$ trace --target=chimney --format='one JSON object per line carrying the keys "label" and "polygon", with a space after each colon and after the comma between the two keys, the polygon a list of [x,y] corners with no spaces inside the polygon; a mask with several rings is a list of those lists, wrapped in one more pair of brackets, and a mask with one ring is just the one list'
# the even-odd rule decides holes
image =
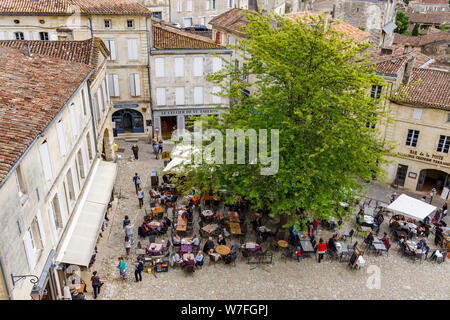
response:
{"label": "chimney", "polygon": [[411,52],[412,51],[412,47],[411,46],[409,43],[405,43],[404,47],[404,51],[403,54],[407,54]]}
{"label": "chimney", "polygon": [[412,51],[407,62],[405,66],[405,68],[402,82],[406,85],[409,84],[412,73],[416,59],[416,53]]}
{"label": "chimney", "polygon": [[25,44],[24,47],[24,54],[29,57],[33,56],[32,55],[32,53],[31,52],[28,44]]}

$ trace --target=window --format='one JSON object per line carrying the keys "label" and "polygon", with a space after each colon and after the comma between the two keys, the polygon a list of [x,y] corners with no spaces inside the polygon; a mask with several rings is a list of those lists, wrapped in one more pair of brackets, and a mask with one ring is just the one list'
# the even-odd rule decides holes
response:
{"label": "window", "polygon": [[86,175],[85,176],[84,163],[82,154],[81,149],[80,149],[77,154],[77,156],[79,167],[80,177],[83,179],[85,179]]}
{"label": "window", "polygon": [[43,243],[40,229],[41,229],[38,222],[36,216],[33,220],[30,228],[32,241],[33,242],[33,246],[35,250],[39,250],[43,248]]}
{"label": "window", "polygon": [[201,25],[204,26],[206,25],[205,17],[203,17],[205,16],[201,17]]}
{"label": "window", "polygon": [[72,175],[72,169],[69,169],[66,175],[66,179],[68,188],[68,194],[70,201],[74,201],[76,200],[75,196],[75,192]]}
{"label": "window", "polygon": [[437,152],[448,153],[449,153],[450,143],[450,136],[447,136],[441,135],[438,143]]}
{"label": "window", "polygon": [[27,190],[23,175],[21,170],[21,166],[19,165],[16,169],[16,180],[18,191],[19,197],[20,197],[27,193]]}
{"label": "window", "polygon": [[184,58],[175,58],[175,77],[184,77]]}
{"label": "window", "polygon": [[165,75],[165,59],[163,58],[155,58],[155,76],[158,77],[164,77]]}
{"label": "window", "polygon": [[184,87],[176,87],[176,105],[183,105],[185,104]]}
{"label": "window", "polygon": [[184,27],[187,28],[191,27],[192,25],[192,18],[190,17],[186,18],[184,18]]}
{"label": "window", "polygon": [[164,88],[156,88],[156,103],[159,107],[160,106],[166,105],[166,89]]}
{"label": "window", "polygon": [[83,112],[83,115],[86,116],[87,112],[87,101],[86,92],[83,88],[81,91],[81,96]]}
{"label": "window", "polygon": [[186,11],[191,12],[192,12],[192,0],[188,0],[187,3],[187,7]]}
{"label": "window", "polygon": [[15,35],[15,39],[18,40],[23,40],[25,39],[24,34],[23,32],[16,32]]}
{"label": "window", "polygon": [[371,98],[375,100],[378,100],[381,96],[382,86],[374,85],[373,84],[371,91]]}
{"label": "window", "polygon": [[110,29],[111,27],[111,20],[107,19],[103,21],[105,22],[104,23],[105,29]]}
{"label": "window", "polygon": [[39,32],[40,41],[41,40],[49,40],[49,36],[48,32]]}
{"label": "window", "polygon": [[222,68],[222,60],[218,57],[214,57],[213,60],[213,70],[212,72],[214,73],[220,71]]}
{"label": "window", "polygon": [[178,0],[177,3],[177,12],[181,12],[182,11],[182,7],[181,0]]}
{"label": "window", "polygon": [[56,126],[58,139],[60,150],[61,157],[62,156],[64,156],[67,152],[67,146],[65,136],[64,125],[61,119],[57,124]]}
{"label": "window", "polygon": [[109,91],[111,97],[119,97],[120,95],[119,86],[118,75],[114,74],[108,74],[107,77],[108,85],[110,89]]}
{"label": "window", "polygon": [[422,116],[422,113],[423,109],[415,108],[413,110],[413,119],[420,120]]}
{"label": "window", "polygon": [[206,0],[206,4],[205,8],[206,10],[210,10],[210,0]]}
{"label": "window", "polygon": [[72,103],[69,108],[70,117],[71,121],[73,137],[74,136],[75,138],[78,134],[78,121],[76,111],[76,105],[73,103]]}
{"label": "window", "polygon": [[156,11],[158,12],[152,12],[152,16],[155,18],[160,19],[162,19],[162,12],[160,11]]}
{"label": "window", "polygon": [[62,209],[60,200],[59,195],[60,194],[56,193],[53,198],[51,203],[52,207],[53,221],[54,219],[55,227],[58,229],[62,229],[64,225],[63,224],[62,213]]}
{"label": "window", "polygon": [[415,147],[417,146],[418,137],[419,135],[419,131],[415,130],[413,130],[409,129],[408,132],[406,142],[406,146]]}
{"label": "window", "polygon": [[110,52],[110,56],[106,59],[109,60],[116,60],[115,42],[115,40],[104,40],[104,42],[106,46]]}
{"label": "window", "polygon": [[134,20],[127,20],[127,28],[132,29],[134,28]]}
{"label": "window", "polygon": [[450,113],[448,113],[447,116],[447,123],[450,123]]}
{"label": "window", "polygon": [[203,68],[203,57],[195,57],[194,60],[194,76],[203,76],[204,73]]}
{"label": "window", "polygon": [[128,39],[128,59],[131,60],[138,60],[138,52],[137,39]]}
{"label": "window", "polygon": [[44,173],[44,176],[47,181],[52,179],[52,170],[50,157],[47,140],[45,141],[40,145],[39,149]]}
{"label": "window", "polygon": [[194,87],[194,104],[199,105],[200,105],[204,103],[203,92],[203,87]]}
{"label": "window", "polygon": [[93,153],[91,144],[90,133],[88,132],[86,136],[86,140],[87,144],[88,154],[89,160],[92,160],[93,158]]}
{"label": "window", "polygon": [[139,74],[130,74],[130,92],[131,96],[140,96],[141,94],[141,89],[140,78]]}
{"label": "window", "polygon": [[211,0],[212,2],[212,6],[211,4],[212,10],[214,10],[216,9],[216,0]]}
{"label": "window", "polygon": [[97,118],[97,123],[103,116],[103,111],[104,109],[102,99],[102,93],[100,88],[97,88],[97,98],[98,106],[97,113],[98,111]]}

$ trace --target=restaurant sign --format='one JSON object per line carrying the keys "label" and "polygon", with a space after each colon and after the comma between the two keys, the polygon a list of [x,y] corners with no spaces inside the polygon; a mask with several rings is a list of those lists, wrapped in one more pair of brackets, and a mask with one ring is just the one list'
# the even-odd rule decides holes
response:
{"label": "restaurant sign", "polygon": [[422,152],[415,150],[410,150],[409,154],[401,153],[399,153],[400,156],[410,158],[427,162],[438,165],[450,167],[450,162],[446,161],[444,160],[446,160],[444,156],[435,154],[431,154],[427,152]]}
{"label": "restaurant sign", "polygon": [[184,110],[178,110],[154,111],[154,115],[157,116],[167,116],[186,115],[200,115],[211,114],[217,111],[218,110],[212,109],[188,109]]}

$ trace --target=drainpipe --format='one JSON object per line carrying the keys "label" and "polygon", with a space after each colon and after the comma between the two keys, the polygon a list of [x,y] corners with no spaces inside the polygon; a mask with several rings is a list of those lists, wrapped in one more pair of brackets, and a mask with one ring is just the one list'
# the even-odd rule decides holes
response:
{"label": "drainpipe", "polygon": [[5,283],[5,287],[7,292],[8,298],[10,300],[12,300],[11,292],[10,291],[7,280],[5,273],[5,271],[3,265],[2,259],[0,256],[0,267],[2,274],[3,282]]}
{"label": "drainpipe", "polygon": [[[149,105],[151,114],[152,128],[152,133],[148,143],[150,143],[154,135],[154,126],[155,126],[153,113],[152,102],[152,95],[151,74],[151,50],[153,42],[152,32],[152,24],[151,27],[149,32],[148,22],[149,20],[147,16],[146,20],[147,40],[147,45],[148,65],[147,67],[148,71],[149,91],[149,100],[150,98]],[[150,19],[150,24],[152,23]]]}
{"label": "drainpipe", "polygon": [[89,24],[90,26],[89,29],[90,27],[91,39],[93,38],[93,34],[92,21],[90,16],[88,16]]}
{"label": "drainpipe", "polygon": [[169,23],[172,23],[171,14],[171,0],[169,0]]}
{"label": "drainpipe", "polygon": [[89,104],[91,113],[91,117],[93,129],[94,142],[95,146],[96,153],[98,156],[99,152],[98,150],[97,133],[95,123],[93,106],[92,101],[91,86],[90,88],[91,82],[90,78],[89,80],[88,78],[87,84],[89,100]]}

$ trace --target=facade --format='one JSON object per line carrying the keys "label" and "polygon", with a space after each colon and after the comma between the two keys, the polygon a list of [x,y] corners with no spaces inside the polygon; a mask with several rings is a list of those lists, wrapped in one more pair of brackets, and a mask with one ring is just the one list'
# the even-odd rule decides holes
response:
{"label": "facade", "polygon": [[129,110],[134,116],[126,116],[115,130],[124,136],[143,137],[149,136],[152,132],[150,108],[149,83],[149,60],[148,56],[149,46],[149,34],[151,11],[132,0],[99,0],[94,2],[87,0],[53,1],[42,4],[26,0],[8,0],[0,2],[0,40],[84,40],[96,37],[102,39],[110,53],[107,63],[107,84],[115,110]]}
{"label": "facade", "polygon": [[[389,162],[386,166],[387,176],[387,182],[397,187],[413,191],[428,192],[434,188],[437,190],[437,194],[441,195],[445,187],[450,189],[450,158],[449,154],[450,140],[450,73],[429,68],[424,55],[406,47],[404,53],[390,55],[375,64],[379,74],[387,80],[387,86],[383,88],[372,88],[372,95],[384,95],[388,101],[386,105],[389,116],[393,122],[382,121],[379,127],[387,153],[386,157]],[[406,85],[400,89],[400,83]]]}
{"label": "facade", "polygon": [[414,11],[412,12],[424,13],[430,11],[446,11],[446,12],[450,11],[450,6],[447,0],[421,0],[419,1],[413,1],[409,2],[408,7],[412,9]]}
{"label": "facade", "polygon": [[152,17],[163,20],[168,22],[171,21],[170,18],[170,4],[171,0],[139,0],[141,1],[137,1],[149,9],[152,13]]}
{"label": "facade", "polygon": [[[104,64],[94,65],[84,63],[93,59],[104,60],[103,49],[92,45],[99,40],[62,43],[37,41],[17,44],[15,40],[9,43],[2,42],[0,46],[0,76],[2,80],[0,95],[3,111],[0,116],[0,199],[4,204],[0,210],[1,232],[0,239],[2,276],[0,280],[2,299],[30,299],[30,294],[35,299],[58,299],[62,297],[63,288],[66,284],[64,272],[57,257],[72,252],[66,247],[60,248],[65,241],[82,248],[86,236],[95,244],[102,221],[92,219],[91,231],[85,226],[82,238],[74,239],[70,232],[86,212],[86,196],[90,193],[93,181],[98,180],[101,168],[110,166],[114,174],[117,165],[99,160],[97,137],[104,136],[105,143],[110,143],[108,129],[97,135],[105,127],[111,127],[108,115],[110,103],[103,93],[105,86],[105,75]],[[99,204],[111,195],[112,183],[104,181],[100,194],[96,194],[97,208],[89,213],[102,219],[108,203]],[[98,110],[94,109],[93,88],[101,88],[101,98],[104,108]],[[93,248],[89,248],[85,253],[90,257]],[[33,285],[29,279],[38,281]]]}
{"label": "facade", "polygon": [[227,98],[213,95],[221,90],[206,80],[207,74],[219,71],[224,63],[231,60],[231,51],[207,38],[178,30],[163,24],[154,23],[152,27],[151,72],[152,86],[151,84],[152,107],[155,134],[160,135],[164,138],[170,138],[174,129],[185,129],[186,120],[191,116],[210,114],[217,112],[217,106],[224,107],[230,105]]}

